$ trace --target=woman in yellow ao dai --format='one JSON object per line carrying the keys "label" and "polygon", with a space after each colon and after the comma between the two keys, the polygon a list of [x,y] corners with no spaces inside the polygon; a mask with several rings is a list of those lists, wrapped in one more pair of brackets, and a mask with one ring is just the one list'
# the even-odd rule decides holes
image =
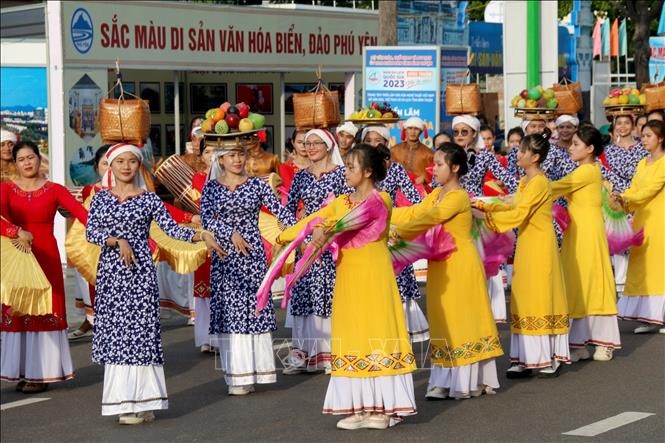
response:
{"label": "woman in yellow ao dai", "polygon": [[661,121],[650,121],[643,127],[642,143],[650,155],[640,161],[629,189],[619,195],[614,195],[615,199],[623,203],[626,210],[634,211],[633,230],[644,229],[644,241],[641,246],[632,248],[630,252],[624,295],[618,302],[619,315],[621,319],[642,321],[643,325],[635,329],[634,333],[644,333],[659,330],[665,334],[665,271],[665,197],[665,124]]}
{"label": "woman in yellow ao dai", "polygon": [[486,225],[494,232],[504,232],[518,227],[517,245],[515,254],[511,296],[511,347],[510,356],[512,364],[507,373],[508,378],[517,378],[530,374],[532,368],[542,368],[538,376],[549,377],[558,375],[561,362],[569,362],[568,334],[569,330],[569,316],[562,270],[555,235],[552,227],[552,194],[549,182],[539,166],[546,157],[549,147],[550,130],[546,129],[544,133],[531,134],[523,139],[518,155],[518,164],[526,172],[511,203],[493,203],[473,202],[476,206],[486,212],[476,212],[477,217],[485,218]]}
{"label": "woman in yellow ao dai", "polygon": [[[386,224],[380,237],[359,247],[342,247],[338,254],[331,320],[331,353],[332,373],[323,407],[323,414],[350,415],[337,423],[339,429],[358,429],[363,428],[384,429],[399,422],[401,417],[417,413],[411,372],[416,369],[415,357],[412,351],[387,243],[392,200],[387,193],[379,193],[388,212]],[[385,154],[362,143],[347,154],[345,175],[348,185],[357,190],[352,194],[339,196],[329,204],[283,232],[277,240],[282,244],[293,240],[302,229],[314,218],[321,217],[325,221],[313,232],[313,244],[322,244],[323,231],[332,226],[375,191],[374,184],[385,177]]]}
{"label": "woman in yellow ao dai", "polygon": [[428,261],[428,275],[426,291],[427,309],[430,326],[430,355],[432,363],[426,399],[468,398],[494,392],[499,386],[494,358],[503,354],[496,325],[490,307],[483,264],[471,237],[472,214],[469,196],[459,183],[459,177],[466,173],[468,169],[466,155],[462,148],[452,143],[445,143],[437,150],[434,157],[434,177],[443,186],[435,189],[422,203],[409,207],[394,209],[391,222],[395,225],[400,237],[410,239],[441,223],[454,238],[456,250],[446,261]]}
{"label": "woman in yellow ao dai", "polygon": [[563,196],[568,202],[568,211],[571,219],[563,239],[561,254],[568,304],[572,323],[569,336],[572,361],[588,359],[592,356],[586,348],[587,344],[595,345],[594,360],[607,361],[612,359],[614,349],[620,349],[621,345],[617,317],[616,292],[602,210],[602,184],[603,180],[600,165],[595,159],[604,151],[600,132],[592,126],[582,126],[574,136],[569,151],[571,159],[579,163],[579,167],[560,180],[551,183],[553,199]]}

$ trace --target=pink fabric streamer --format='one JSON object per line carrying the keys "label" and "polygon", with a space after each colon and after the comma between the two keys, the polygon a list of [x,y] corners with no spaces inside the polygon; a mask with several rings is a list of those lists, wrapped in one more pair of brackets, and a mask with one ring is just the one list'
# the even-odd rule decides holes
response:
{"label": "pink fabric streamer", "polygon": [[294,240],[281,250],[277,256],[273,260],[257,292],[257,299],[256,312],[257,316],[267,306],[270,295],[270,290],[275,280],[280,276],[281,270],[288,258],[291,252],[304,241],[307,235],[311,234],[315,226],[323,222],[323,218],[317,217],[309,221],[304,229],[298,234]]}
{"label": "pink fabric streamer", "polygon": [[568,212],[566,208],[555,202],[552,206],[552,213],[554,220],[559,226],[562,232],[566,231],[570,223],[570,217]]}
{"label": "pink fabric streamer", "polygon": [[396,275],[400,274],[406,266],[420,259],[425,259],[435,261],[444,261],[457,249],[452,235],[445,231],[442,225],[436,225],[421,235],[411,241],[399,240],[396,244],[389,246],[394,271]]}
{"label": "pink fabric streamer", "polygon": [[[311,244],[306,248],[302,256],[295,266],[294,272],[286,277],[284,297],[282,301],[282,308],[286,307],[290,298],[290,291],[294,284],[327,249],[353,248],[359,248],[370,242],[375,241],[379,238],[385,229],[388,216],[388,212],[381,196],[375,190],[364,202],[352,209],[331,228],[326,233],[330,236],[323,247],[318,248]],[[332,244],[336,245],[331,248]]]}

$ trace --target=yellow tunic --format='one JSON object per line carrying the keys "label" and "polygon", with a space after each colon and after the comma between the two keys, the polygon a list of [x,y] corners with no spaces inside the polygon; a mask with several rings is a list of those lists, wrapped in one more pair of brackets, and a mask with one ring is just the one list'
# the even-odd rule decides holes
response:
{"label": "yellow tunic", "polygon": [[586,164],[580,166],[570,174],[558,181],[551,183],[553,200],[563,195],[569,203],[568,210],[571,221],[564,235],[561,253],[562,264],[569,311],[572,318],[581,318],[592,315],[617,315],[615,282],[611,265],[607,240],[601,206],[602,202],[602,176],[599,164]]}
{"label": "yellow tunic", "polygon": [[504,232],[518,227],[517,245],[514,262],[511,298],[511,332],[515,334],[528,335],[546,335],[567,334],[569,330],[569,313],[566,298],[565,287],[558,250],[552,223],[552,204],[550,184],[545,176],[540,174],[528,181],[523,177],[511,205],[501,202],[485,204],[483,208],[487,210],[486,225],[495,232]]}
{"label": "yellow tunic", "polygon": [[411,239],[440,223],[453,236],[457,250],[445,261],[429,261],[426,291],[427,311],[430,324],[431,361],[435,365],[445,367],[463,366],[504,354],[491,310],[483,264],[471,237],[472,215],[468,194],[463,190],[453,190],[440,199],[442,188],[436,188],[421,204],[395,209],[391,220],[401,237]]}
{"label": "yellow tunic", "polygon": [[638,231],[644,228],[644,241],[641,246],[631,248],[629,258],[624,296],[648,296],[652,295],[665,296],[665,229],[665,156],[653,162],[648,164],[649,157],[639,162],[630,187],[622,196],[627,205],[627,210],[634,211],[633,230]]}
{"label": "yellow tunic", "polygon": [[[386,228],[379,239],[360,248],[344,248],[339,251],[332,308],[331,327],[331,348],[332,376],[362,378],[410,373],[416,369],[415,358],[409,341],[405,318],[387,244],[388,232],[388,222]],[[351,210],[352,206],[348,195],[341,195],[325,207],[284,231],[278,238],[279,243],[291,242],[312,218],[321,217],[325,219],[324,226],[330,227]],[[388,194],[380,193],[390,214],[392,202]]]}

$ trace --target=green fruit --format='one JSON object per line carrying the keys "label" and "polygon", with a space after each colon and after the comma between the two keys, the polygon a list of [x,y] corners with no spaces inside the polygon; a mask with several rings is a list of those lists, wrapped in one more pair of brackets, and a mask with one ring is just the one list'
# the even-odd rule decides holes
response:
{"label": "green fruit", "polygon": [[543,98],[544,98],[548,100],[553,99],[555,95],[553,90],[548,88],[549,89],[545,89],[543,93]]}
{"label": "green fruit", "polygon": [[541,93],[538,87],[534,87],[528,90],[528,98],[532,100],[537,100],[541,97]]}
{"label": "green fruit", "polygon": [[554,109],[558,107],[558,103],[556,99],[552,98],[548,100],[546,106],[550,109]]}
{"label": "green fruit", "polygon": [[381,114],[382,115],[380,111],[372,109],[367,113],[367,117],[370,119],[374,119],[381,118]]}
{"label": "green fruit", "polygon": [[259,129],[263,127],[265,123],[265,118],[262,114],[252,113],[250,112],[247,118],[252,122],[254,129]]}
{"label": "green fruit", "polygon": [[628,103],[632,105],[639,105],[640,103],[640,99],[638,95],[631,94],[630,96],[629,94],[629,101]]}
{"label": "green fruit", "polygon": [[225,134],[229,133],[230,129],[229,126],[225,120],[219,120],[215,125],[215,133],[220,134]]}
{"label": "green fruit", "polygon": [[211,108],[206,112],[205,117],[207,119],[211,119],[214,114],[220,108]]}

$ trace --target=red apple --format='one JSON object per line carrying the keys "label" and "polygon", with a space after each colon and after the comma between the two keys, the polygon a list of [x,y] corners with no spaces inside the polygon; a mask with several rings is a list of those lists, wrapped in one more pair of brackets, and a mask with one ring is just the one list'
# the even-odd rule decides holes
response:
{"label": "red apple", "polygon": [[239,116],[236,114],[232,114],[230,113],[226,115],[225,120],[229,126],[229,127],[234,129],[237,128],[240,120]]}
{"label": "red apple", "polygon": [[244,103],[240,103],[235,106],[238,108],[238,114],[241,119],[247,117],[249,113],[250,109],[249,106]]}
{"label": "red apple", "polygon": [[528,91],[527,89],[523,89],[520,93],[520,97],[526,100],[528,97]]}

